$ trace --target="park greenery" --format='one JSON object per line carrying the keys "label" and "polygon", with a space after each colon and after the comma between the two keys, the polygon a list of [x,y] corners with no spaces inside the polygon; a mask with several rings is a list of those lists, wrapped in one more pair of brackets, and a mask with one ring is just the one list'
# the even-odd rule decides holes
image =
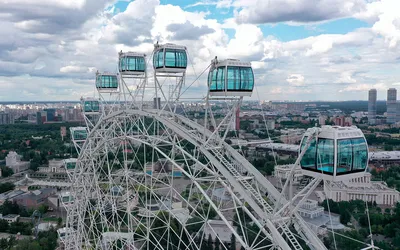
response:
{"label": "park greenery", "polygon": [[5,192],[13,190],[15,187],[16,186],[12,183],[10,182],[6,182],[4,183],[0,183],[0,194]]}
{"label": "park greenery", "polygon": [[394,166],[387,168],[384,170],[377,171],[376,169],[372,169],[371,172],[372,176],[372,180],[381,181],[382,181],[386,182],[387,186],[391,188],[394,188],[400,191],[400,168],[397,166]]}
{"label": "park greenery", "polygon": [[[30,237],[25,239],[17,240],[15,236],[11,236],[8,238],[4,238],[0,239],[0,249],[26,250],[55,250],[57,247],[57,241],[58,237],[57,233],[55,229],[50,230],[45,232],[39,232],[37,238],[33,239]],[[3,224],[0,220],[0,226]]]}
{"label": "park greenery", "polygon": [[[0,126],[0,160],[4,160],[9,151],[15,151],[22,156],[22,161],[30,161],[30,168],[35,171],[42,165],[48,163],[48,160],[56,158],[61,159],[72,157],[77,157],[77,154],[70,140],[69,132],[69,127],[78,125],[71,123],[59,123],[55,124],[45,124],[41,125],[23,124],[4,125]],[[65,126],[67,130],[67,136],[62,140],[60,133],[60,127]],[[10,175],[10,172],[2,167],[3,174]]]}
{"label": "park greenery", "polygon": [[[400,249],[400,205],[398,202],[393,209],[386,208],[384,210],[375,203],[367,203],[367,205],[361,200],[335,202],[332,200],[325,200],[321,205],[328,211],[335,213],[340,215],[340,222],[352,228],[353,230],[343,232],[339,231],[339,233],[357,240],[363,242],[369,243],[369,236],[372,232],[373,237],[381,236],[384,240],[375,240],[376,245],[384,249]],[[362,248],[363,244],[348,239],[342,236],[338,235],[334,238],[337,244],[337,249],[342,249],[346,250]],[[333,236],[330,235],[324,239],[324,243],[328,246],[333,246]]]}

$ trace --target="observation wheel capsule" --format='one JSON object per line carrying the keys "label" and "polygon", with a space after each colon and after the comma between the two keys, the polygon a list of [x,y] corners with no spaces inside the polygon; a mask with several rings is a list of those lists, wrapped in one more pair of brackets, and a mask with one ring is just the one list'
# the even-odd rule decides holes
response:
{"label": "observation wheel capsule", "polygon": [[100,101],[97,99],[88,97],[82,99],[83,105],[83,112],[86,114],[96,114],[100,113]]}
{"label": "observation wheel capsule", "polygon": [[146,55],[133,52],[129,52],[123,53],[122,50],[119,54],[119,72],[124,75],[142,75],[145,73],[146,69],[146,63],[145,59]]}
{"label": "observation wheel capsule", "polygon": [[251,96],[253,91],[254,85],[254,76],[252,68],[251,63],[233,59],[228,59],[220,61],[214,59],[211,66],[208,77],[209,96]]}
{"label": "observation wheel capsule", "polygon": [[302,158],[300,164],[304,175],[305,175],[332,181],[338,181],[363,176],[368,166],[368,148],[366,140],[361,130],[354,126],[350,127],[330,126],[323,126],[320,128],[312,128],[307,130],[303,137],[300,148],[300,154],[307,144],[308,138],[311,140],[308,148]]}
{"label": "observation wheel capsule", "polygon": [[75,158],[68,158],[70,159],[65,159],[64,162],[64,166],[67,171],[70,171],[75,169],[77,163],[77,159]]}
{"label": "observation wheel capsule", "polygon": [[87,139],[88,133],[87,128],[85,127],[72,127],[70,128],[72,140],[74,140],[76,142],[83,142]]}
{"label": "observation wheel capsule", "polygon": [[155,46],[153,54],[153,66],[156,72],[167,73],[182,73],[186,71],[187,65],[187,50],[185,46],[176,45],[172,44],[159,45],[158,42]]}
{"label": "observation wheel capsule", "polygon": [[108,93],[117,92],[119,84],[118,83],[118,75],[115,73],[101,73],[97,72],[96,75],[96,87],[99,92]]}

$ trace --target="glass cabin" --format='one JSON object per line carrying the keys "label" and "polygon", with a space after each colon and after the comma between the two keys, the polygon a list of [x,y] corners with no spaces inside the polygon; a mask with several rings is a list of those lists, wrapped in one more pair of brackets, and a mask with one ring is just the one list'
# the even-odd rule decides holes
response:
{"label": "glass cabin", "polygon": [[312,137],[309,147],[303,156],[300,163],[304,175],[331,180],[349,179],[363,175],[368,165],[368,148],[366,140],[361,130],[356,127],[322,126],[321,128],[317,128],[317,133],[312,135],[316,128],[308,129],[303,138],[301,143],[300,152],[304,149],[310,136]]}
{"label": "glass cabin", "polygon": [[212,66],[209,72],[208,78],[208,82],[209,92],[210,96],[251,96],[254,86],[254,76],[252,68],[250,63],[246,62],[242,62],[238,60],[229,59],[221,61],[216,59],[212,61]]}
{"label": "glass cabin", "polygon": [[172,44],[158,45],[156,43],[153,56],[153,66],[156,72],[175,73],[181,73],[186,71],[187,65],[187,59],[188,61],[186,47]]}
{"label": "glass cabin", "polygon": [[71,170],[75,169],[77,163],[77,159],[75,158],[71,158],[69,159],[65,159],[64,161],[64,165],[66,170]]}
{"label": "glass cabin", "polygon": [[119,71],[121,74],[128,75],[139,75],[144,74],[144,73],[146,69],[145,56],[146,55],[132,52],[123,53],[122,50],[119,54]]}
{"label": "glass cabin", "polygon": [[85,141],[88,135],[86,127],[72,127],[70,128],[71,132],[71,135],[73,140],[76,141]]}
{"label": "glass cabin", "polygon": [[83,100],[83,111],[86,113],[99,113],[100,111],[100,104],[99,100],[92,98],[86,98],[84,99]]}
{"label": "glass cabin", "polygon": [[118,89],[118,79],[117,74],[111,73],[98,73],[97,71],[96,76],[96,87],[98,91],[103,92],[116,92]]}

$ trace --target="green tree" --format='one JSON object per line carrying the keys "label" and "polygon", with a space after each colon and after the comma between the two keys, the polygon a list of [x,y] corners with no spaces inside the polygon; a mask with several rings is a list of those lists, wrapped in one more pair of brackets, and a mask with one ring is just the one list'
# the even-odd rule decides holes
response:
{"label": "green tree", "polygon": [[197,232],[199,232],[201,228],[203,225],[204,220],[199,217],[192,217],[194,218],[190,218],[186,223],[187,226],[186,227],[188,231],[188,232],[192,233]]}
{"label": "green tree", "polygon": [[234,234],[231,235],[230,246],[230,250],[236,250],[236,239]]}
{"label": "green tree", "polygon": [[207,246],[209,250],[213,249],[213,240],[211,234],[209,234],[207,242]]}
{"label": "green tree", "polygon": [[14,189],[15,187],[15,185],[14,184],[10,182],[5,182],[7,183],[1,183],[0,186],[0,193],[3,193]]}
{"label": "green tree", "polygon": [[0,222],[0,232],[7,232],[9,228],[9,223],[5,220],[1,219]]}
{"label": "green tree", "polygon": [[13,170],[11,168],[4,166],[2,166],[1,169],[2,173],[2,177],[8,177],[14,174]]}
{"label": "green tree", "polygon": [[60,226],[61,226],[63,221],[61,217],[58,217],[57,221],[57,225]]}
{"label": "green tree", "polygon": [[218,237],[215,238],[214,247],[215,245],[214,250],[220,250],[220,247],[221,243]]}

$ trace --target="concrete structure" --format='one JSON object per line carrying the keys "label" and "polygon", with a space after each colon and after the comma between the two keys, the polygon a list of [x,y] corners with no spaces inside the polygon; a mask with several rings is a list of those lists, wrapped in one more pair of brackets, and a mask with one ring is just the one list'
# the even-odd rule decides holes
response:
{"label": "concrete structure", "polygon": [[[290,171],[296,166],[293,164],[288,164],[286,165],[279,165],[275,166],[274,172],[273,175],[275,177],[282,179],[282,181],[287,179],[290,173]],[[296,184],[300,183],[300,181],[303,177],[302,171],[299,165],[298,165],[295,170],[293,183]]]}
{"label": "concrete structure", "polygon": [[43,203],[44,203],[47,198],[52,195],[56,193],[56,189],[52,188],[43,188],[43,189],[32,191],[19,196],[14,198],[14,201],[18,203],[18,204],[27,208],[36,208]]}
{"label": "concrete structure", "polygon": [[[208,239],[208,235],[211,235],[212,240],[215,241],[216,237],[217,234],[221,242],[225,242],[230,243],[232,233],[231,232],[231,231],[225,223],[221,220],[208,220],[205,224],[204,230],[204,234],[206,237],[206,239]],[[230,222],[230,223],[234,229],[236,230],[236,226],[235,225],[234,227],[232,222]],[[238,242],[238,240],[235,241]]]}
{"label": "concrete structure", "polygon": [[16,198],[22,195],[26,194],[27,193],[21,190],[13,190],[0,194],[0,205],[4,205],[2,204],[7,200],[12,202]]}
{"label": "concrete structure", "polygon": [[336,182],[332,182],[328,185],[324,185],[324,191],[327,199],[331,199],[337,202],[344,201],[357,200],[357,199],[371,202],[375,202],[380,205],[394,206],[400,199],[400,192],[394,189],[388,187],[384,182],[378,181],[371,181],[371,173],[365,173],[364,177],[359,177],[348,180],[345,180]]}
{"label": "concrete structure", "polygon": [[318,202],[314,200],[308,199],[306,200],[305,200],[298,210],[299,214],[303,217],[309,218],[312,219],[319,217],[324,213],[324,209],[322,206],[318,206]]}
{"label": "concrete structure", "polygon": [[148,161],[145,165],[146,173],[150,175],[157,176],[157,178],[161,178],[162,177],[166,174],[170,174],[176,177],[178,177],[182,176],[182,172],[181,170],[166,159],[158,159],[158,161],[154,163]]}
{"label": "concrete structure", "polygon": [[390,88],[387,92],[387,122],[388,124],[392,124],[396,123],[397,119],[397,90],[394,88]]}
{"label": "concrete structure", "polygon": [[64,173],[66,172],[66,168],[64,166],[64,160],[49,160],[49,166],[47,167],[39,167],[38,172],[45,173]]}
{"label": "concrete structure", "polygon": [[377,90],[375,89],[371,89],[369,90],[368,101],[368,123],[371,125],[375,125],[376,123],[376,112]]}
{"label": "concrete structure", "polygon": [[378,151],[376,152],[370,152],[369,155],[369,159],[370,163],[379,166],[383,165],[385,166],[398,165],[400,162],[400,151]]}
{"label": "concrete structure", "polygon": [[14,173],[16,173],[29,169],[30,163],[28,162],[21,161],[21,159],[22,157],[15,152],[14,151],[10,151],[6,157],[6,166],[12,169]]}
{"label": "concrete structure", "polygon": [[57,228],[57,224],[55,223],[48,222],[44,223],[40,223],[38,226],[38,230],[39,232],[48,231],[53,228]]}
{"label": "concrete structure", "polygon": [[15,214],[10,214],[3,216],[1,213],[0,215],[0,219],[5,220],[9,223],[12,223],[17,221],[20,216],[21,215]]}
{"label": "concrete structure", "polygon": [[321,126],[326,124],[326,119],[327,121],[328,117],[323,115],[318,117],[318,122],[320,126]]}

